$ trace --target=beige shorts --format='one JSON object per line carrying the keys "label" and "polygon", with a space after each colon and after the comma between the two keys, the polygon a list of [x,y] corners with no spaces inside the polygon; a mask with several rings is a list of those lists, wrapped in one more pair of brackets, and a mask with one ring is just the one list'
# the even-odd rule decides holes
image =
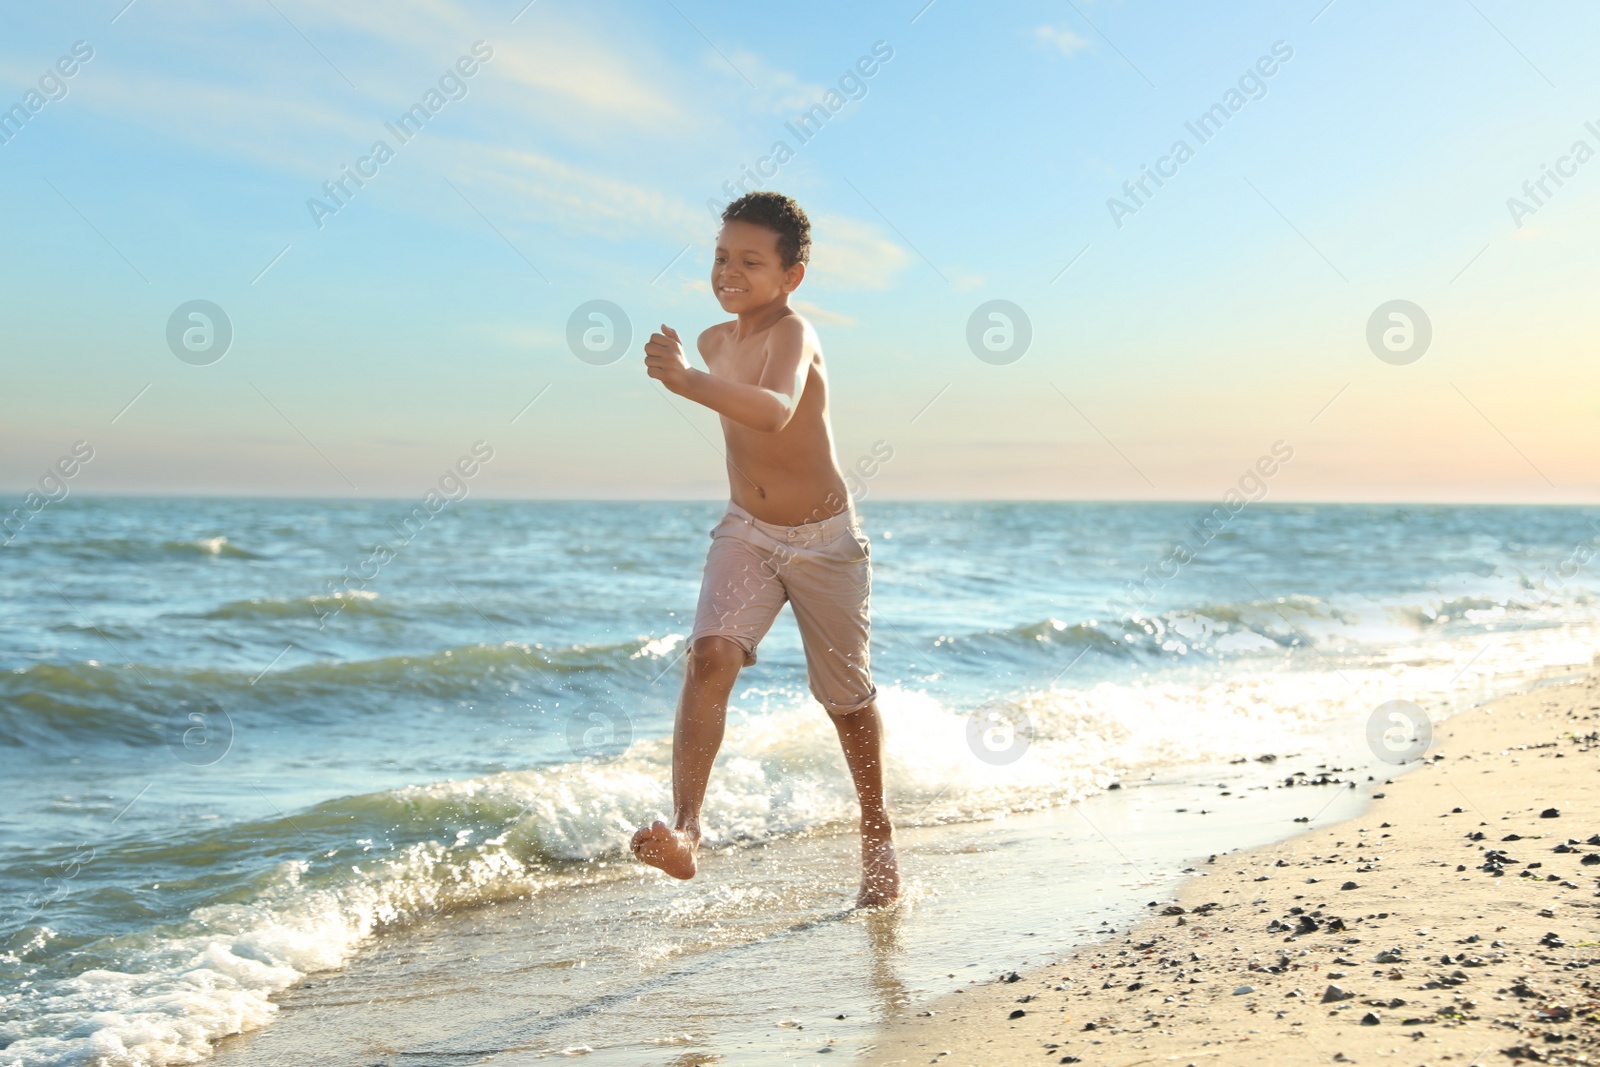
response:
{"label": "beige shorts", "polygon": [[806,655],[810,692],[833,715],[855,712],[873,701],[877,692],[871,680],[869,647],[870,541],[861,531],[854,507],[822,521],[790,527],[764,522],[731,501],[726,513],[713,529],[690,644],[702,636],[721,636],[733,640],[745,651],[745,666],[756,663],[756,648],[786,601],[791,605]]}

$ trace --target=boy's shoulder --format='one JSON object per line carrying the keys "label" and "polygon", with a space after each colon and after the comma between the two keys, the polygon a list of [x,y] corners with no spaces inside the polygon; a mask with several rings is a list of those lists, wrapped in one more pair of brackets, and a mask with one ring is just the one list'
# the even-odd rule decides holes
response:
{"label": "boy's shoulder", "polygon": [[763,339],[764,345],[770,352],[774,343],[785,346],[799,344],[802,348],[809,347],[814,350],[820,350],[820,343],[810,322],[799,313],[791,308],[786,308],[787,314],[777,320],[768,328]]}
{"label": "boy's shoulder", "polygon": [[704,329],[698,336],[698,341],[702,349],[708,341],[719,340],[731,331],[737,320],[727,320],[712,325]]}
{"label": "boy's shoulder", "polygon": [[[768,328],[761,340],[764,346],[775,340],[797,340],[802,344],[808,344],[820,353],[820,340],[812,324],[802,315],[791,308],[788,314],[779,319]],[[731,339],[738,319],[730,319],[708,327],[698,335],[697,346],[702,355],[714,350]]]}

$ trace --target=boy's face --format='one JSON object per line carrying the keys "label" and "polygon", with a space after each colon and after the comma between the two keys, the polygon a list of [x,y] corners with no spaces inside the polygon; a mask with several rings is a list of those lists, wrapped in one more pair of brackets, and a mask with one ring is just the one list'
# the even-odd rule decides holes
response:
{"label": "boy's face", "polygon": [[778,235],[776,231],[741,219],[724,223],[718,237],[711,277],[714,294],[724,310],[733,313],[769,304],[797,287],[804,274],[804,264],[798,263],[785,269],[777,247]]}

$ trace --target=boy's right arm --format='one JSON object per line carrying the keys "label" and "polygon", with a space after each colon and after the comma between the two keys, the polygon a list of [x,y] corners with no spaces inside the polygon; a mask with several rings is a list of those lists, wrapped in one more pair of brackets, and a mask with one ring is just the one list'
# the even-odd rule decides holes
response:
{"label": "boy's right arm", "polygon": [[645,346],[647,372],[674,393],[709,408],[738,423],[761,432],[776,432],[783,429],[797,409],[805,379],[804,324],[795,319],[776,324],[768,344],[760,384],[745,384],[720,377],[710,369],[717,360],[709,358],[718,351],[718,338],[708,330],[698,338],[702,356],[707,359],[707,372],[689,367],[676,331],[664,325]]}

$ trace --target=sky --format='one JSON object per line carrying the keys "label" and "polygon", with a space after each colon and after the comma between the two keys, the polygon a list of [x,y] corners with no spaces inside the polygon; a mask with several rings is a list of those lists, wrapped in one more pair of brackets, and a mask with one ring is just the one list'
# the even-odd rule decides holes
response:
{"label": "sky", "polygon": [[15,501],[83,441],[94,454],[71,478],[72,492],[416,497],[480,440],[495,451],[472,488],[481,497],[725,499],[718,418],[646,377],[641,345],[662,322],[688,337],[723,318],[707,283],[717,211],[744,184],[794,195],[814,223],[814,256],[793,305],[817,326],[828,367],[840,465],[892,452],[862,487],[879,499],[1218,499],[1268,456],[1267,499],[1591,503],[1600,487],[1600,369],[1594,289],[1600,192],[1600,102],[1589,45],[1600,33],[1600,8],[1577,1],[1060,2],[729,5],[696,0],[393,0],[337,3],[308,0],[97,0],[8,10],[0,51],[0,488]]}

